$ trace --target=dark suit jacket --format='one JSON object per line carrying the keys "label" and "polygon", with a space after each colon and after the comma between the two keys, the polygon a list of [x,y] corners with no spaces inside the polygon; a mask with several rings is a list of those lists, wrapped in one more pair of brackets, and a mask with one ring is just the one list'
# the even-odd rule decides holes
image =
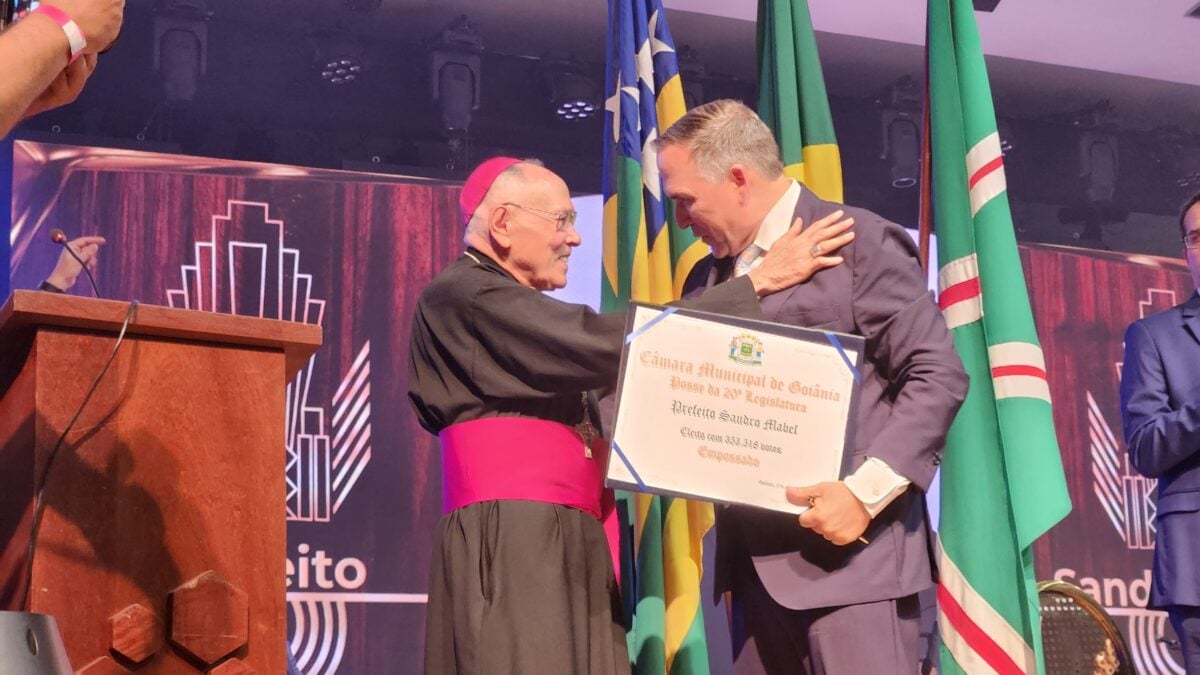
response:
{"label": "dark suit jacket", "polygon": [[[933,583],[932,550],[923,495],[938,468],[945,435],[967,391],[967,378],[944,321],[927,288],[926,277],[918,264],[916,248],[903,228],[867,211],[821,200],[804,187],[794,213],[807,225],[840,208],[855,219],[856,239],[842,250],[843,264],[820,272],[807,282],[761,299],[762,318],[775,322],[860,335],[866,339],[856,434],[853,443],[852,468],[856,469],[869,457],[878,458],[913,484],[873,520],[865,534],[870,543],[838,547],[798,525],[794,516],[743,507],[724,508],[718,513],[716,591],[734,589],[737,575],[756,572],[771,596],[783,606],[798,609],[838,606],[902,597],[926,589]],[[685,294],[708,284],[711,256],[697,265],[685,287]]]}
{"label": "dark suit jacket", "polygon": [[1131,463],[1144,476],[1158,479],[1156,525],[1157,529],[1150,605],[1157,608],[1173,605],[1200,606],[1200,431],[1200,295],[1193,295],[1186,303],[1132,323],[1125,333],[1125,353],[1121,385],[1123,425]]}

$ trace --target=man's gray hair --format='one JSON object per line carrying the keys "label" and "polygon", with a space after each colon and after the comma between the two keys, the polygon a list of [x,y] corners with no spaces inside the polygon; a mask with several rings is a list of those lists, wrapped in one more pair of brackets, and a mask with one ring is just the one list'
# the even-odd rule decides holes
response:
{"label": "man's gray hair", "polygon": [[[503,185],[509,181],[524,182],[528,180],[524,167],[528,165],[544,167],[544,163],[540,159],[534,158],[523,158],[519,163],[513,164],[499,173],[487,192],[489,196],[499,183]],[[464,241],[473,233],[486,238],[487,234],[487,220],[491,211],[485,212],[484,207],[489,201],[486,195],[469,219],[466,225],[464,237]]]}
{"label": "man's gray hair", "polygon": [[709,181],[716,182],[721,181],[734,164],[742,164],[755,170],[769,179],[777,178],[784,171],[777,143],[771,131],[749,107],[736,100],[723,99],[710,102],[690,110],[655,141],[656,151],[671,145],[683,146],[691,151],[699,172]]}

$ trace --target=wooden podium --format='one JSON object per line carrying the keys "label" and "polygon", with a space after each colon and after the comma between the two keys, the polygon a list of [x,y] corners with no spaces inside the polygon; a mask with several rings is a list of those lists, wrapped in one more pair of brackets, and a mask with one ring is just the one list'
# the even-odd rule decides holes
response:
{"label": "wooden podium", "polygon": [[59,450],[46,480],[43,511],[27,603],[21,608],[35,493],[49,456],[112,351],[130,303],[17,290],[0,310],[0,561],[0,609],[42,612],[56,617],[73,668],[84,673],[195,673],[280,675],[285,672],[285,387],[321,344],[320,326],[143,305],[138,305],[114,361]]}

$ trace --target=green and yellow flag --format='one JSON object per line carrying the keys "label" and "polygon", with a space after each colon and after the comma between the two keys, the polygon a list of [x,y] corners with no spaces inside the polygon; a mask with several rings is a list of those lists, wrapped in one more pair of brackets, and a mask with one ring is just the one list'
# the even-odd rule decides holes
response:
{"label": "green and yellow flag", "polygon": [[773,132],[780,146],[786,174],[810,187],[816,195],[826,200],[843,202],[843,191],[841,162],[815,38],[806,0],[758,0],[758,63],[759,85],[758,114]]}
{"label": "green and yellow flag", "polygon": [[[604,258],[602,288],[602,310],[623,311],[630,300],[665,304],[679,297],[685,279],[696,262],[708,254],[708,248],[690,233],[675,226],[672,206],[663,194],[654,152],[649,143],[684,114],[685,108],[674,46],[660,0],[610,0],[604,177]],[[701,539],[715,521],[711,504],[655,496],[618,493],[618,500],[632,547],[622,565],[621,584],[625,603],[631,659],[637,675],[678,675],[709,672],[700,598]]]}

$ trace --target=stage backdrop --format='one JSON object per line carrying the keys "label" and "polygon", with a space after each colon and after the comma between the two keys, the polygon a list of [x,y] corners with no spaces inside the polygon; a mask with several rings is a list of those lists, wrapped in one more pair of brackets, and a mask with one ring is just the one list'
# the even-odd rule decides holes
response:
{"label": "stage backdrop", "polygon": [[[427,281],[462,250],[456,186],[420,180],[135,152],[18,142],[15,146],[11,282],[14,288],[35,288],[53,267],[59,250],[49,243],[49,230],[58,227],[73,235],[100,233],[108,238],[96,276],[104,297],[317,323],[324,328],[325,345],[289,389],[287,444],[288,591],[291,646],[305,673],[366,675],[420,672],[429,547],[440,509],[440,467],[435,440],[418,427],[406,398],[407,341],[413,303]],[[1130,641],[1140,673],[1183,673],[1178,656],[1160,637],[1174,638],[1161,613],[1145,611],[1153,536],[1152,482],[1136,476],[1129,468],[1121,433],[1117,390],[1124,327],[1136,318],[1181,302],[1192,289],[1181,261],[1038,246],[1022,248],[1022,258],[1045,353],[1074,512],[1036,546],[1038,578],[1057,578],[1084,586],[1113,613]],[[599,199],[577,198],[583,237],[596,245],[575,250],[568,299],[594,304],[599,286]],[[708,619],[711,632],[724,628],[715,615]],[[72,292],[89,294],[85,279]],[[714,672],[727,672],[726,663],[714,662]]]}
{"label": "stage backdrop", "polygon": [[1038,579],[1058,579],[1084,587],[1109,611],[1126,635],[1139,674],[1184,674],[1178,647],[1163,641],[1176,639],[1163,613],[1146,610],[1154,539],[1154,481],[1137,475],[1129,463],[1122,431],[1118,390],[1125,328],[1132,321],[1182,302],[1195,291],[1183,261],[1044,246],[1022,248],[1022,257],[1036,322],[1046,357],[1057,430],[1073,506],[1072,513],[1034,546]]}
{"label": "stage backdrop", "polygon": [[[304,672],[373,674],[417,672],[421,657],[429,549],[440,506],[440,469],[435,440],[418,426],[407,399],[407,345],[413,305],[427,280],[462,251],[455,186],[370,175],[329,172],[133,152],[17,142],[16,147],[12,287],[33,289],[48,275],[60,251],[48,241],[52,227],[73,235],[97,233],[108,238],[95,277],[101,293],[108,298],[316,323],[323,327],[325,344],[288,391],[287,452],[288,583],[290,643]],[[72,292],[91,294],[85,278]]]}

